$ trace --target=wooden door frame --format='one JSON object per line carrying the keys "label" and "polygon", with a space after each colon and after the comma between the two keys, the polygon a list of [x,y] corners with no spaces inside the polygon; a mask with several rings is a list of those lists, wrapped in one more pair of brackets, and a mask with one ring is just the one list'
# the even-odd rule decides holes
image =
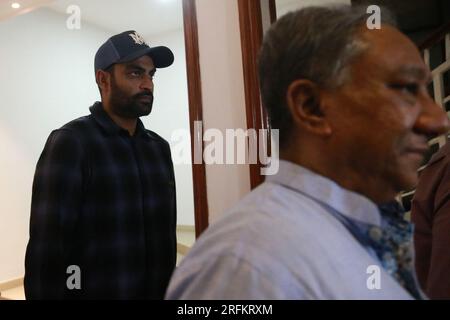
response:
{"label": "wooden door frame", "polygon": [[[199,57],[198,30],[197,21],[196,0],[183,0],[183,19],[186,57],[189,109],[189,115],[191,139],[192,166],[196,238],[208,227],[209,219],[205,163],[197,164],[193,163],[196,150],[196,142],[203,144],[203,132],[196,132],[195,121],[203,121],[203,114],[201,80]],[[238,0],[243,63],[247,125],[248,129],[270,129],[267,114],[262,107],[259,92],[259,87],[257,73],[257,55],[262,42],[262,24],[260,0]],[[265,178],[260,174],[261,164],[251,164],[250,169],[250,180],[252,189],[261,183]],[[271,22],[276,21],[276,13],[275,0],[269,0]]]}
{"label": "wooden door frame", "polygon": [[[258,66],[257,64],[259,51],[263,40],[263,28],[261,8],[261,0],[238,0],[239,20],[240,24],[241,44],[243,66],[246,114],[247,120],[247,129],[254,129],[258,132],[261,129],[267,129],[270,133],[270,128],[268,116],[266,111],[262,106],[259,88],[258,71]],[[252,190],[264,181],[264,177],[261,173],[262,164],[259,162],[256,164],[250,164],[250,182]],[[269,0],[269,7],[270,17],[272,24],[276,19],[276,9],[275,0]],[[267,148],[270,155],[270,134],[267,135]]]}
{"label": "wooden door frame", "polygon": [[183,0],[183,16],[187,73],[188,93],[191,142],[192,166],[193,183],[196,237],[199,237],[202,232],[208,227],[208,216],[209,218],[208,208],[205,165],[203,161],[199,164],[194,164],[194,157],[197,151],[196,147],[199,143],[203,146],[203,132],[196,132],[195,121],[203,121],[202,93],[201,86],[201,78],[199,58],[198,29],[197,25],[196,0]]}

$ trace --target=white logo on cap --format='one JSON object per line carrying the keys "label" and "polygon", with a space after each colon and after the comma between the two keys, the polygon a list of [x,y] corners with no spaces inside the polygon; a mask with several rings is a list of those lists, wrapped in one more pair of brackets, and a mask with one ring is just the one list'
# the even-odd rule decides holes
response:
{"label": "white logo on cap", "polygon": [[141,35],[140,36],[137,32],[133,32],[135,33],[129,34],[130,36],[135,42],[137,44],[143,45],[143,44],[147,45],[147,44]]}

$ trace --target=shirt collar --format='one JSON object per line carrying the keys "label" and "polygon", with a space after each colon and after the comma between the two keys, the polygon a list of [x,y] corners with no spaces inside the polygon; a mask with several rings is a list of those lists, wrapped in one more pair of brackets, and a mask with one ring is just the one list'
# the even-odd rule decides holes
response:
{"label": "shirt collar", "polygon": [[278,173],[272,176],[267,176],[267,181],[288,187],[304,194],[318,202],[330,207],[347,217],[353,219],[366,223],[378,226],[381,226],[381,217],[377,206],[370,200],[364,196],[349,190],[344,189],[335,182],[327,178],[296,164],[284,160],[280,160]]}
{"label": "shirt collar", "polygon": [[[101,102],[97,102],[89,108],[90,111],[95,120],[101,127],[106,133],[111,135],[125,133],[129,135],[127,131],[116,124],[110,117],[104,109]],[[147,138],[151,138],[151,135],[148,134],[141,120],[137,118],[137,122],[135,136],[143,136]]]}

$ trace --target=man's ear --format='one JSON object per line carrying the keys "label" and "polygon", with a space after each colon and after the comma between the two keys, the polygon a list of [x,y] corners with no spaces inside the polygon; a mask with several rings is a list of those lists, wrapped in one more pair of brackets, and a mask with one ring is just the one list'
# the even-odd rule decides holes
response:
{"label": "man's ear", "polygon": [[110,81],[110,74],[107,72],[103,70],[97,70],[96,73],[96,80],[97,84],[103,93],[107,92],[109,87]]}
{"label": "man's ear", "polygon": [[292,82],[287,89],[287,104],[292,116],[294,123],[305,130],[319,135],[326,136],[331,135],[331,127],[323,111],[322,105],[321,92],[318,86],[312,81],[304,79],[300,79]]}

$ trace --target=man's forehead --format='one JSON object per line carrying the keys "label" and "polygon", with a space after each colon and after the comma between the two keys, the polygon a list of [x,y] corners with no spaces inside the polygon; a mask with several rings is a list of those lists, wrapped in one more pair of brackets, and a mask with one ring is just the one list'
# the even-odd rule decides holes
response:
{"label": "man's forehead", "polygon": [[368,44],[367,50],[361,56],[362,60],[366,65],[387,70],[400,76],[405,76],[423,79],[430,77],[429,71],[424,62],[415,44],[397,29],[389,26],[385,26],[378,30],[364,30],[361,35],[363,40]]}

